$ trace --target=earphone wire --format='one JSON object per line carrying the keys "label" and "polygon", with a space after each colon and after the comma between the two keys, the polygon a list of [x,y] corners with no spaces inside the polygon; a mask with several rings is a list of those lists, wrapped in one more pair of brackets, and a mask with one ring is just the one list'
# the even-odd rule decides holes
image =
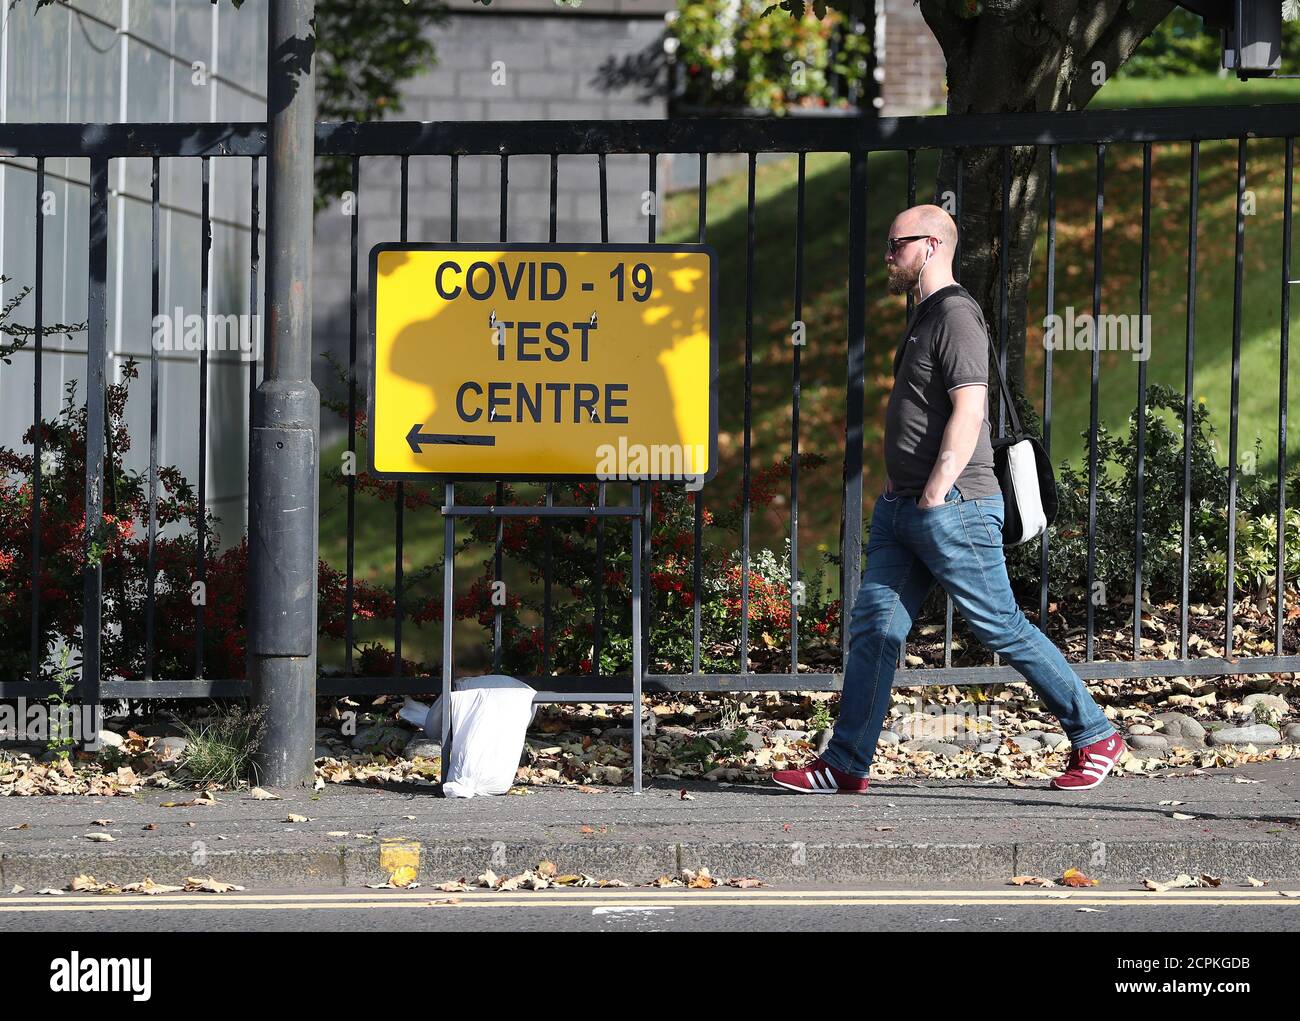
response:
{"label": "earphone wire", "polygon": [[921,278],[930,258],[933,254],[933,250],[928,248],[927,253],[921,268],[918,272],[917,285],[918,292],[922,301],[925,299]]}

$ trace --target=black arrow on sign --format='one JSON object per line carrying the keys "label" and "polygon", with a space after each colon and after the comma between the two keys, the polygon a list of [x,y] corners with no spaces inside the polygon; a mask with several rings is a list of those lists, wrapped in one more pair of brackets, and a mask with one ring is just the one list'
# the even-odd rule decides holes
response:
{"label": "black arrow on sign", "polygon": [[490,435],[486,436],[480,436],[464,434],[443,434],[421,433],[423,423],[418,423],[413,425],[406,437],[407,442],[415,454],[421,453],[421,444],[453,444],[487,446],[495,446],[495,437]]}

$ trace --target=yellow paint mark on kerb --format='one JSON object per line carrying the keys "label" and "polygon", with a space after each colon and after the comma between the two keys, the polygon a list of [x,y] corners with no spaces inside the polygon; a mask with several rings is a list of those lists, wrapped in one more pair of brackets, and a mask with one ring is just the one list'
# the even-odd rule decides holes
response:
{"label": "yellow paint mark on kerb", "polygon": [[398,838],[385,838],[380,843],[380,869],[390,875],[405,867],[413,869],[418,874],[421,846],[418,841]]}

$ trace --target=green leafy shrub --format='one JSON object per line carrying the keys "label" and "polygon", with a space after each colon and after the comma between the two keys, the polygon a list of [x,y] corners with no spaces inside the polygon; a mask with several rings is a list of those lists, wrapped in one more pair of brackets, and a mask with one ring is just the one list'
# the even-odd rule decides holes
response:
{"label": "green leafy shrub", "polygon": [[[1153,601],[1178,598],[1181,584],[1183,503],[1183,395],[1170,387],[1152,384],[1147,388],[1143,512],[1142,584]],[[1217,461],[1219,446],[1206,404],[1199,400],[1192,405],[1188,596],[1194,600],[1223,598],[1226,580],[1228,470]],[[1103,425],[1098,432],[1095,550],[1095,577],[1112,598],[1132,586],[1135,557],[1137,454],[1137,416],[1135,408],[1123,436],[1113,436]],[[1253,592],[1272,581],[1276,552],[1276,480],[1252,469],[1262,462],[1262,442],[1257,440],[1254,449],[1240,453],[1237,479],[1236,592]],[[1063,463],[1057,469],[1059,513],[1049,536],[1048,571],[1053,584],[1082,589],[1088,576],[1088,476],[1086,462],[1078,467]],[[1027,600],[1040,586],[1039,543],[1028,543],[1008,550],[1008,566],[1015,589]],[[1293,583],[1300,574],[1300,543],[1289,543],[1283,569]],[[1300,528],[1300,511],[1288,511],[1287,535]],[[1300,474],[1295,467],[1288,476],[1288,491],[1296,489]]]}
{"label": "green leafy shrub", "polygon": [[[1176,7],[1139,46],[1115,77],[1148,78],[1174,77],[1192,74],[1213,73],[1220,70],[1221,60],[1220,33],[1216,30],[1206,30],[1201,17],[1184,8]],[[1281,52],[1285,55],[1300,53],[1300,22],[1284,19]]]}
{"label": "green leafy shrub", "polygon": [[792,107],[851,107],[849,95],[862,93],[868,74],[869,37],[842,12],[831,9],[820,19],[810,12],[801,17],[762,17],[769,4],[764,0],[682,0],[669,17],[668,42],[680,71],[681,101],[698,106],[751,108],[780,114]]}
{"label": "green leafy shrub", "polygon": [[[750,669],[788,670],[791,587],[788,550],[751,549],[747,608],[742,605],[739,498],[730,506],[704,507],[701,594],[701,669],[708,673],[738,671],[741,618],[748,610]],[[606,521],[603,559],[597,557],[598,523],[587,519],[558,519],[551,522],[553,594],[551,668],[560,673],[587,673],[593,670],[595,605],[599,597],[602,608],[601,674],[625,673],[631,665],[631,554],[627,522]],[[695,601],[693,574],[694,502],[681,485],[653,485],[652,556],[647,563],[650,640],[646,663],[652,672],[686,672],[692,668]],[[514,674],[541,673],[543,644],[541,586],[546,559],[541,519],[513,518],[503,521],[503,550],[510,561],[528,566],[531,586],[508,596],[502,610],[504,642],[502,667]],[[838,641],[839,602],[830,598],[823,566],[800,578],[800,657]],[[492,602],[492,563],[486,560],[483,573],[457,602],[457,616],[477,618],[489,635],[497,608]],[[754,515],[768,506],[775,491],[767,480],[789,475],[788,458],[754,473],[751,490]],[[554,502],[590,505],[596,502],[595,484],[556,484]],[[486,518],[471,519],[472,541],[487,549],[494,541],[496,522]],[[824,457],[804,452],[800,470],[814,471],[826,464]],[[520,503],[521,494],[507,485],[503,500]],[[598,595],[596,580],[603,579],[603,591]]]}

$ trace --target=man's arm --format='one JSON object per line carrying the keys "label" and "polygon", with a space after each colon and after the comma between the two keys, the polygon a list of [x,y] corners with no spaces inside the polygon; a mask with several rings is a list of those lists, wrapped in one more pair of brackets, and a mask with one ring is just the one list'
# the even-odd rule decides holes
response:
{"label": "man's arm", "polygon": [[955,387],[948,392],[954,408],[945,427],[939,454],[918,504],[923,507],[932,507],[941,504],[954,483],[969,461],[977,444],[984,419],[987,383],[971,383]]}

